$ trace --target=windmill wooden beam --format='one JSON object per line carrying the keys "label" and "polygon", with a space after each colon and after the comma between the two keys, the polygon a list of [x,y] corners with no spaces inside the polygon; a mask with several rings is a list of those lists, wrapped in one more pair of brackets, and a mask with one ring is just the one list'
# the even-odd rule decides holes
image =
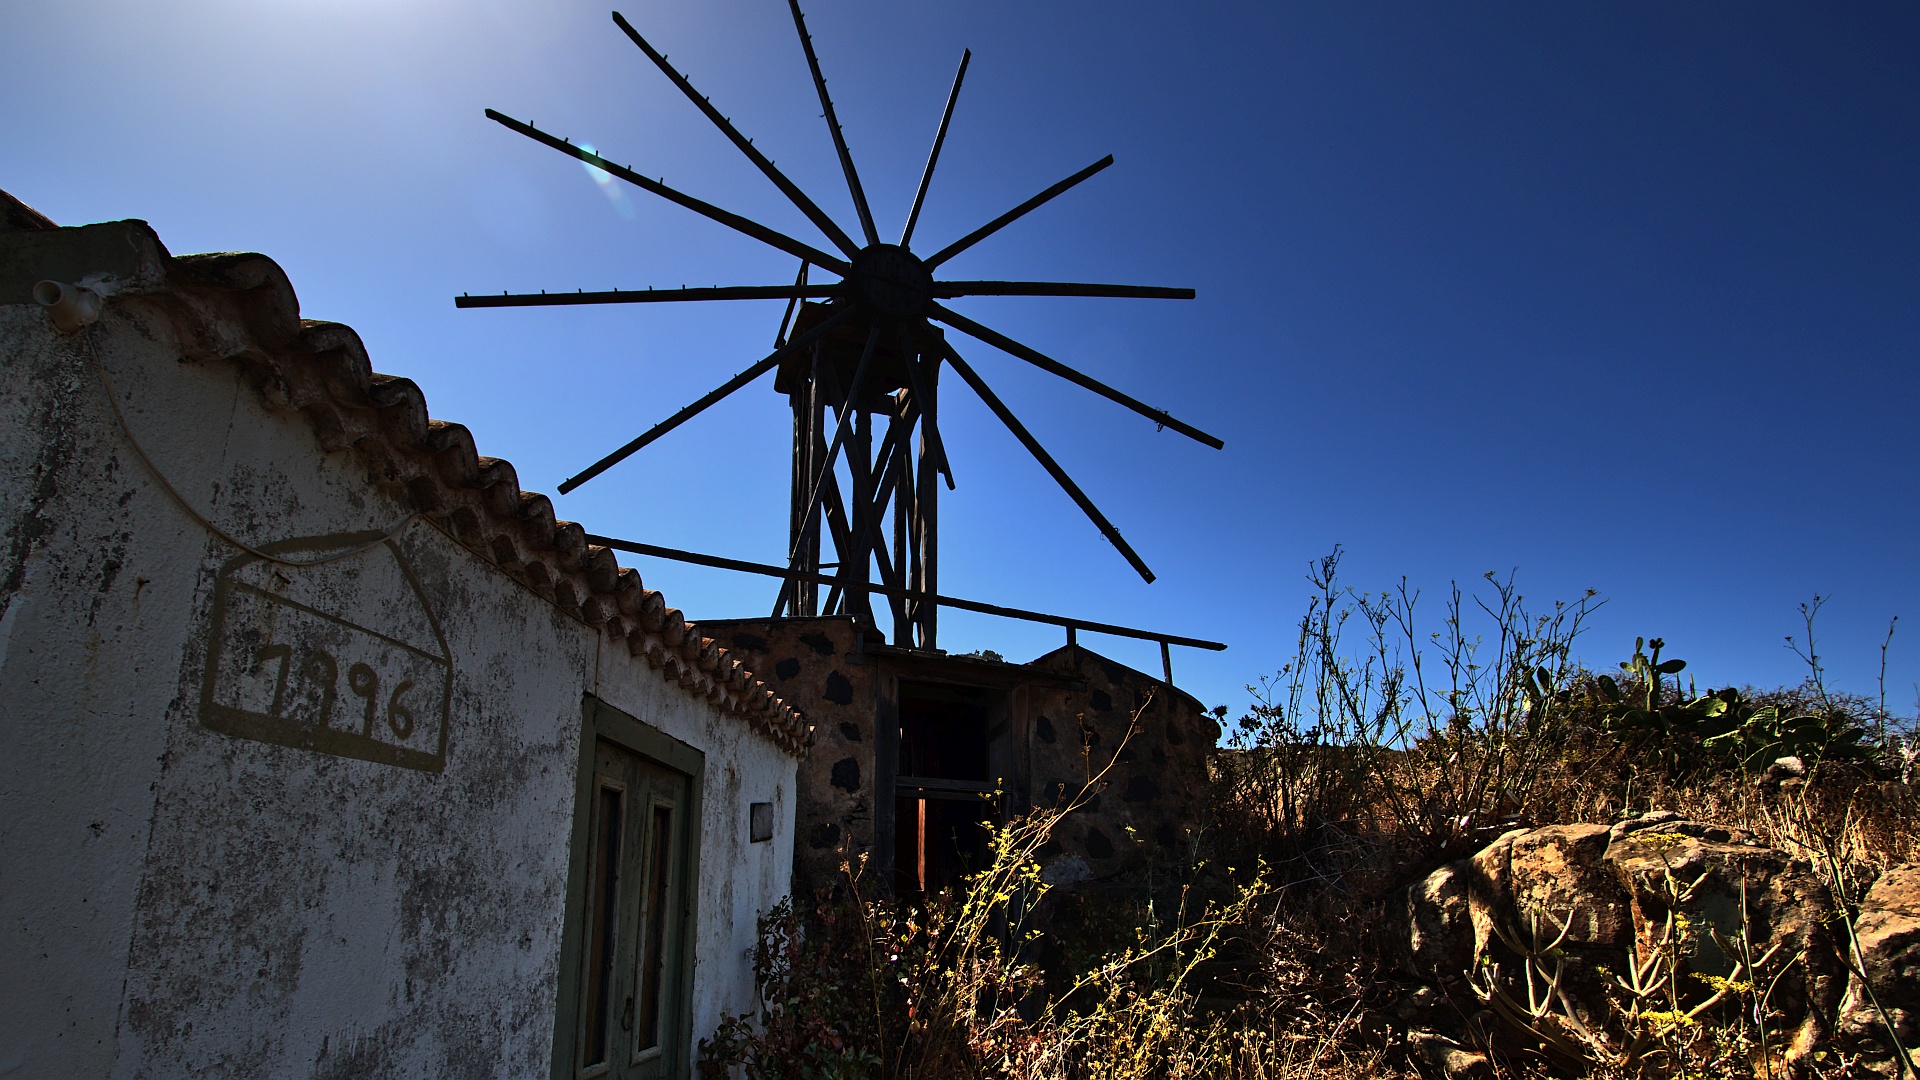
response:
{"label": "windmill wooden beam", "polygon": [[[1221,642],[1047,613],[944,595],[912,593],[909,598],[925,603],[1000,617],[1061,627],[1067,630],[1069,642],[1073,642],[1078,632],[1083,631],[1211,651],[1225,651],[1229,646]],[[738,572],[785,579],[811,576],[817,584],[831,584],[836,578],[821,574],[805,575],[780,566],[719,556],[589,533],[585,538],[589,543],[635,554]],[[890,587],[870,584],[864,588],[871,592],[888,592]]]}

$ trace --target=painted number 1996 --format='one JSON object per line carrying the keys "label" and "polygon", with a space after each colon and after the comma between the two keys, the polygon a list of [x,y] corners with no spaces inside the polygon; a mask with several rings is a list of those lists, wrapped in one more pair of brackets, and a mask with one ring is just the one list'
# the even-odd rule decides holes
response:
{"label": "painted number 1996", "polygon": [[[320,689],[319,715],[320,726],[330,726],[337,693],[339,664],[335,657],[324,649],[309,647],[300,670],[300,676]],[[347,684],[351,693],[365,700],[361,735],[372,738],[380,711],[380,678],[374,668],[362,661],[348,667]],[[284,642],[258,646],[254,653],[256,669],[270,663],[276,663],[274,690],[268,712],[275,717],[284,717],[287,682],[294,648]],[[414,714],[401,698],[416,684],[410,679],[403,679],[395,684],[385,702],[385,721],[395,739],[406,740],[414,731]]]}

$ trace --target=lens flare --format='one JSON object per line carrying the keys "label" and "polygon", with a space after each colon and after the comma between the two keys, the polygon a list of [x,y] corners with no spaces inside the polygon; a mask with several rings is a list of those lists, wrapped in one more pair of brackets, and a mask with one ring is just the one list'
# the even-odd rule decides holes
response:
{"label": "lens flare", "polygon": [[[581,162],[582,166],[601,192],[605,194],[616,211],[624,219],[632,220],[635,213],[633,205],[627,198],[623,188],[614,182],[615,178],[609,173],[589,163]],[[590,144],[582,143],[580,147],[589,153],[597,154],[597,149]]]}

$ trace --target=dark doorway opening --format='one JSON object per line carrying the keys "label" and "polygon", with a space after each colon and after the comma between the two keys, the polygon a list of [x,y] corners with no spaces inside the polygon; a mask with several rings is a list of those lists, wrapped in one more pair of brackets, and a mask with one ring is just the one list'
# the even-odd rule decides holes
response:
{"label": "dark doorway opening", "polygon": [[983,868],[989,855],[989,826],[999,821],[999,781],[991,769],[993,740],[1004,737],[1005,694],[985,689],[904,681],[899,684],[898,714],[900,727],[894,822],[895,894],[911,897],[959,885],[965,876]]}

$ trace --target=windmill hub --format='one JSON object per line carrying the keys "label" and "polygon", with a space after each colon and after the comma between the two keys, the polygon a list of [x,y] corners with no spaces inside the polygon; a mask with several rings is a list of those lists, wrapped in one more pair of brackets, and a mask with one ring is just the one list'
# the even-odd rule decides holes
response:
{"label": "windmill hub", "polygon": [[854,296],[870,309],[884,316],[901,319],[923,317],[933,301],[934,283],[932,275],[923,262],[904,247],[888,244],[873,244],[860,251],[852,260],[849,282]]}

